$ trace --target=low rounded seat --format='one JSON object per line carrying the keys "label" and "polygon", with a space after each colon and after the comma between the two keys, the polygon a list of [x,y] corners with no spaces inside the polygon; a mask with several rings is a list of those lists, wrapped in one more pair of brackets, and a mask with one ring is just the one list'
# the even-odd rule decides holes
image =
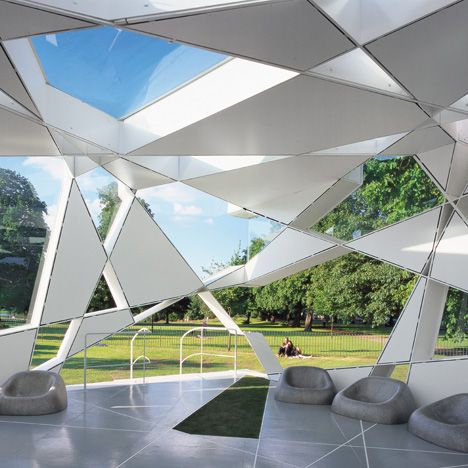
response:
{"label": "low rounded seat", "polygon": [[285,369],[275,392],[275,399],[281,401],[289,403],[323,405],[330,405],[336,392],[335,386],[328,373],[323,369],[311,366],[293,366]]}
{"label": "low rounded seat", "polygon": [[50,414],[64,410],[67,406],[67,394],[65,385],[61,376],[55,373],[43,371],[28,371],[17,373],[8,379],[0,389],[0,415],[22,415],[26,416]]}
{"label": "low rounded seat", "polygon": [[468,393],[464,393],[451,396],[435,402],[429,405],[419,408],[410,417],[408,426],[408,430],[415,435],[427,441],[448,449],[468,453]]}
{"label": "low rounded seat", "polygon": [[375,423],[386,424],[399,424],[406,423],[415,408],[415,402],[409,387],[403,382],[389,378],[381,377],[366,377],[352,384],[337,394],[332,404],[332,411],[338,414]]}

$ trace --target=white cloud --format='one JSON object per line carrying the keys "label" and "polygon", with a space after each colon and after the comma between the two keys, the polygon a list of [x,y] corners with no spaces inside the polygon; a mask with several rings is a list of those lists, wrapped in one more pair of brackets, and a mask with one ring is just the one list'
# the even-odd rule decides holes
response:
{"label": "white cloud", "polygon": [[96,190],[97,187],[102,187],[109,184],[112,179],[112,176],[105,174],[101,175],[93,171],[80,175],[77,180],[81,191],[83,192],[92,191]]}
{"label": "white cloud", "polygon": [[101,211],[101,205],[100,200],[97,198],[93,200],[85,199],[87,206],[94,221],[97,222],[99,218],[99,215]]}
{"label": "white cloud", "polygon": [[196,194],[194,193],[194,189],[189,188],[189,187],[179,183],[173,183],[144,190],[141,194],[142,198],[146,199],[150,198],[162,200],[173,204],[180,203],[178,204],[187,203],[193,203],[196,198]]}
{"label": "white cloud", "polygon": [[53,179],[62,181],[65,169],[65,165],[64,161],[58,158],[54,157],[27,157],[23,163],[24,166],[27,166],[37,168],[49,174]]}
{"label": "white cloud", "polygon": [[174,203],[173,206],[174,215],[179,216],[197,216],[201,215],[203,211],[199,206],[193,205],[183,205],[179,203]]}
{"label": "white cloud", "polygon": [[210,225],[214,224],[214,219],[210,217],[208,219],[207,217],[204,221],[205,223]]}
{"label": "white cloud", "polygon": [[47,207],[47,213],[48,214],[44,215],[44,220],[47,225],[48,225],[49,229],[52,229],[55,222],[56,217],[57,213],[57,208],[58,210],[57,204],[54,204]]}

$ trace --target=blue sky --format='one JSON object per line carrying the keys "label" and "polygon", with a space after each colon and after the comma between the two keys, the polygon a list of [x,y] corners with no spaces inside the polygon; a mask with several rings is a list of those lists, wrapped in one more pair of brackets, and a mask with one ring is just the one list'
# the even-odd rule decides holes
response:
{"label": "blue sky", "polygon": [[32,41],[48,81],[53,86],[115,117],[120,118],[144,106],[209,69],[224,60],[226,56],[205,50],[169,42],[161,39],[110,27],[100,27],[34,37]]}

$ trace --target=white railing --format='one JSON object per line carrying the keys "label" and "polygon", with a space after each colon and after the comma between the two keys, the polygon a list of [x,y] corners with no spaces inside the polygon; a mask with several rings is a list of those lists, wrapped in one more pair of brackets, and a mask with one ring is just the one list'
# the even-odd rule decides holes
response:
{"label": "white railing", "polygon": [[[143,359],[143,383],[145,383],[146,375],[146,362],[151,363],[151,361],[146,355],[146,335],[152,333],[146,328],[140,328],[134,335],[131,341],[130,348],[130,380],[133,380],[133,369],[134,365],[138,360]],[[134,342],[140,333],[144,333],[143,346],[143,354],[134,359]]]}
{"label": "white railing", "polygon": [[[200,374],[203,375],[203,356],[224,357],[234,359],[234,376],[237,380],[237,342],[238,330],[234,329],[225,328],[217,327],[206,327],[196,327],[189,330],[181,336],[179,344],[180,348],[180,355],[179,374],[182,375],[183,371],[183,363],[191,357],[200,356]],[[220,330],[224,330],[228,331],[230,335],[234,335],[234,355],[211,353],[204,352],[203,343],[205,337],[205,330],[215,330],[219,332]],[[183,358],[183,342],[185,337],[197,330],[201,331],[199,336],[200,340],[200,353],[193,353]]]}

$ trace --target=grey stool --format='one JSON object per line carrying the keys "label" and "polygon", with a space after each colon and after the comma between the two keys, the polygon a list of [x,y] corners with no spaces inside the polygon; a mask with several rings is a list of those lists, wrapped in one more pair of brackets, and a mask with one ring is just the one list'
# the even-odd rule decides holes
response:
{"label": "grey stool", "polygon": [[416,406],[411,392],[408,386],[403,382],[389,378],[381,377],[367,377],[356,382],[346,388],[337,394],[332,404],[332,411],[338,414],[367,421],[383,424],[397,424],[406,423]]}
{"label": "grey stool", "polygon": [[303,404],[330,405],[336,392],[335,386],[327,371],[313,366],[293,366],[285,369],[275,392],[275,399],[283,402]]}
{"label": "grey stool", "polygon": [[462,452],[468,452],[468,394],[459,394],[448,397],[418,409],[411,415],[408,426],[408,431],[425,440],[445,448]]}
{"label": "grey stool", "polygon": [[6,381],[0,389],[0,415],[23,415],[27,416],[49,414],[58,412],[64,410],[67,406],[67,394],[65,385],[61,376],[55,373],[43,371],[29,371],[16,373]]}

